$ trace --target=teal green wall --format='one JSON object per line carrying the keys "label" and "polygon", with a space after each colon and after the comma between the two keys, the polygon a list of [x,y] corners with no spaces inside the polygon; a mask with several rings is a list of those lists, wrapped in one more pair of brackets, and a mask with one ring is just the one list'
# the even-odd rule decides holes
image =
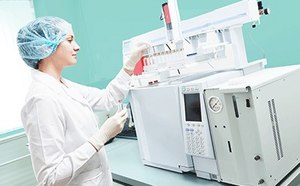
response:
{"label": "teal green wall", "polygon": [[[160,0],[145,0],[115,1],[89,0],[34,0],[35,13],[37,17],[49,15],[62,17],[72,23],[77,41],[81,47],[78,57],[78,64],[65,70],[63,73],[65,77],[77,82],[102,88],[116,75],[122,66],[122,41],[137,35],[159,28],[163,26],[163,22],[159,20],[161,12],[161,4],[166,1]],[[299,16],[299,9],[300,1],[293,0],[288,2],[275,0],[265,0],[263,3],[265,7],[269,7],[272,11],[271,15],[262,17],[260,26],[252,30],[250,23],[244,26],[244,34],[247,52],[249,61],[261,58],[265,56],[268,60],[268,67],[288,65],[299,63],[299,49],[298,44],[300,40],[298,36],[300,32],[300,24],[296,20]],[[178,4],[182,20],[197,16],[226,5],[236,2],[238,0],[228,0],[224,1],[214,0],[191,0],[187,1],[183,0],[178,0]]]}

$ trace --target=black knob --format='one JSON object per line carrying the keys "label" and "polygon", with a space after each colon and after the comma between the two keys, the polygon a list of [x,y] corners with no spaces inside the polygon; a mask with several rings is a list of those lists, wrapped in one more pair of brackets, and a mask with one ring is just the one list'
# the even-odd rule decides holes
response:
{"label": "black knob", "polygon": [[258,1],[257,3],[258,5],[258,9],[260,9],[258,10],[263,9],[262,1]]}
{"label": "black knob", "polygon": [[258,155],[253,158],[257,161],[261,159],[262,158]]}
{"label": "black knob", "polygon": [[260,179],[258,183],[259,184],[263,184],[265,181],[262,179]]}
{"label": "black knob", "polygon": [[269,15],[270,14],[270,10],[271,9],[268,8],[264,9],[264,13],[265,15]]}

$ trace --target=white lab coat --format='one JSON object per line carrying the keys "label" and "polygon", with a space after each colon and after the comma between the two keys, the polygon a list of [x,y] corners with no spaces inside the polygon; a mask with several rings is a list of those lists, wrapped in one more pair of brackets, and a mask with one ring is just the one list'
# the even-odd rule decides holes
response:
{"label": "white lab coat", "polygon": [[90,186],[107,185],[112,185],[112,179],[107,160],[105,149],[103,148],[97,153],[91,144],[87,141],[97,130],[97,122],[93,110],[108,110],[117,104],[119,100],[123,100],[128,93],[130,76],[122,70],[104,91],[96,88],[88,87],[63,79],[64,84],[60,83],[50,75],[36,70],[32,70],[33,81],[27,96],[25,105],[22,110],[22,121],[27,135],[31,153],[31,157],[35,174],[38,181],[39,185],[53,185],[57,186],[72,185]]}

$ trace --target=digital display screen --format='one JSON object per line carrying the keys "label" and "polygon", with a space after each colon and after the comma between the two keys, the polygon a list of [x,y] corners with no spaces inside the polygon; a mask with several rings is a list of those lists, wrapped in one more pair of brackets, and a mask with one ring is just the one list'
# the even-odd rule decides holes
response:
{"label": "digital display screen", "polygon": [[185,111],[186,121],[192,121],[201,122],[202,120],[201,114],[200,99],[200,95],[199,93],[196,93],[192,94],[184,94],[184,101]]}

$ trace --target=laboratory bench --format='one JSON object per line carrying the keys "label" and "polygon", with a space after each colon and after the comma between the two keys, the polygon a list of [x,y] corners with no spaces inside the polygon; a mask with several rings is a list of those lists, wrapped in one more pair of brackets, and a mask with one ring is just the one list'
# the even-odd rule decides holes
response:
{"label": "laboratory bench", "polygon": [[[145,166],[142,162],[139,153],[138,143],[137,140],[119,138],[115,138],[112,142],[106,145],[106,149],[111,170],[113,178],[116,182],[118,182],[130,185],[136,185],[140,186],[145,185],[166,186],[168,185],[177,186],[181,186],[185,185],[190,186],[228,186],[228,184],[220,183],[216,181],[212,181],[199,178],[197,178],[195,174],[191,173],[184,173],[182,174],[149,166]],[[280,186],[300,186],[300,167],[292,172]]]}
{"label": "laboratory bench", "polygon": [[203,179],[197,178],[195,174],[191,173],[184,173],[182,174],[170,171],[148,166],[143,165],[139,153],[138,144],[137,140],[119,138],[115,138],[110,144],[106,145],[106,149],[113,178],[115,181],[131,185],[136,185],[141,186],[146,185],[165,186],[169,185],[176,186],[181,186],[185,185],[192,186],[222,186],[227,185],[215,181],[211,181]]}
{"label": "laboratory bench", "polygon": [[[106,149],[113,179],[117,182],[129,185],[136,185],[141,186],[146,185],[165,186],[169,185],[176,186],[180,186],[184,185],[191,186],[225,186],[226,184],[215,181],[211,181],[199,178],[198,179],[194,173],[184,173],[182,174],[157,168],[143,165],[139,153],[138,140],[115,138],[112,142],[106,145]],[[27,139],[24,132],[20,132],[12,135],[0,138],[0,185],[19,186],[19,185],[26,186],[31,186],[37,184],[34,177],[30,159],[29,151],[26,145],[27,143]],[[289,175],[285,181],[280,186],[300,186],[300,168],[298,168]]]}

